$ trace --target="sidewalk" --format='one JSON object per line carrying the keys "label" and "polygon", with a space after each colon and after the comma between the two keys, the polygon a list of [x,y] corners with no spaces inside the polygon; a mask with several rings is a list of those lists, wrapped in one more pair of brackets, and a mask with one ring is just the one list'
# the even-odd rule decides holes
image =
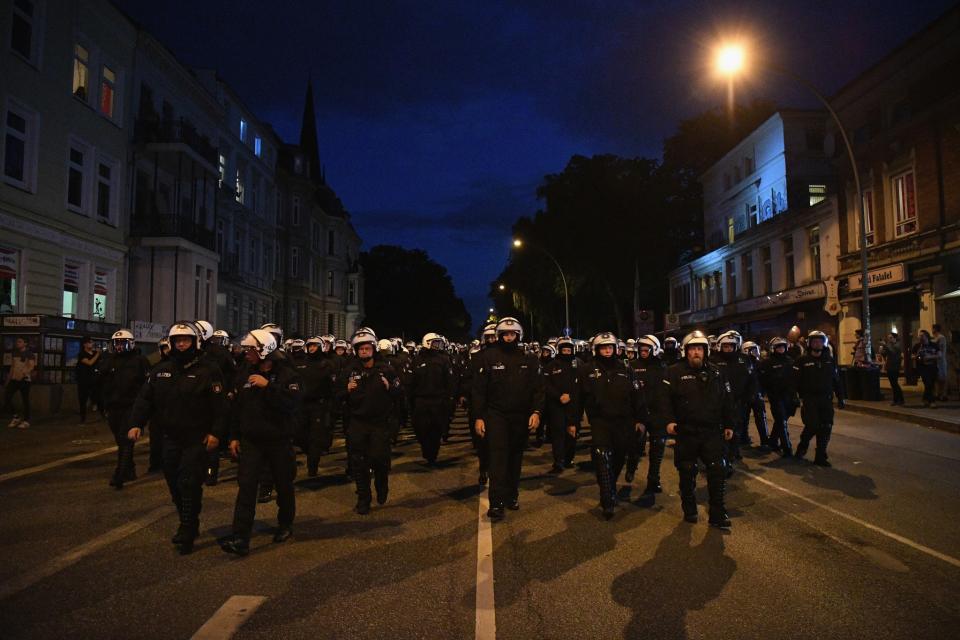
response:
{"label": "sidewalk", "polygon": [[952,399],[946,402],[937,402],[935,408],[924,408],[922,398],[922,385],[901,385],[904,394],[905,406],[891,406],[892,398],[889,383],[885,378],[881,378],[880,384],[884,399],[879,401],[845,400],[846,410],[891,418],[955,433],[960,433],[960,400]]}

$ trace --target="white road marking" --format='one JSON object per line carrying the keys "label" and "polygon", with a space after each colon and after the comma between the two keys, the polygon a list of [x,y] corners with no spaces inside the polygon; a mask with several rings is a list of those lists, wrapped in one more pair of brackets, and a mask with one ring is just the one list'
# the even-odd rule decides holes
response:
{"label": "white road marking", "polygon": [[267,599],[265,596],[250,596],[236,595],[230,597],[215,613],[212,617],[203,624],[193,636],[191,640],[229,640],[240,628]]}
{"label": "white road marking", "polygon": [[[38,465],[10,472],[0,475],[0,482],[3,482],[45,471],[72,463],[97,457],[117,451],[117,447],[114,446],[97,450],[88,453],[80,454]],[[149,438],[143,438],[134,445],[149,443]]]}
{"label": "white road marking", "polygon": [[933,549],[899,534],[889,531],[857,517],[843,512],[831,506],[818,502],[752,473],[744,471],[744,475],[817,507],[900,543],[954,566],[960,568],[960,560],[954,557]]}
{"label": "white road marking", "polygon": [[479,640],[496,640],[496,623],[493,568],[492,528],[490,520],[485,516],[489,506],[489,500],[485,491],[479,500],[477,561],[476,584],[476,605],[475,638]]}
{"label": "white road marking", "polygon": [[15,577],[0,585],[0,600],[5,599],[57,573],[105,547],[131,535],[143,529],[166,516],[172,515],[176,512],[168,506],[157,508],[138,518],[105,533],[25,573]]}

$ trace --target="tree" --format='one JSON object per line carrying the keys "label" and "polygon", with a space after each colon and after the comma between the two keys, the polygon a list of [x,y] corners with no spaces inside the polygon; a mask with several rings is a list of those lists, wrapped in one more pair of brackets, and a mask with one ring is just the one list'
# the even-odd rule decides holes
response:
{"label": "tree", "polygon": [[471,318],[463,302],[456,294],[450,276],[444,267],[430,259],[426,252],[389,245],[379,245],[361,254],[360,261],[364,271],[366,316],[362,324],[372,327],[380,337],[397,336],[418,341],[425,333],[433,331],[459,341],[467,339],[471,331]]}

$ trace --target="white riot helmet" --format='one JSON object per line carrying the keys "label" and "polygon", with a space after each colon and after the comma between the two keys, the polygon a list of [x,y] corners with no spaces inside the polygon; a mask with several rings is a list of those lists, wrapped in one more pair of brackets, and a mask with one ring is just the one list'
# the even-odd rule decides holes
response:
{"label": "white riot helmet", "polygon": [[341,339],[337,339],[334,343],[334,349],[341,348],[345,350],[349,349],[350,345],[346,340]]}
{"label": "white riot helmet", "polygon": [[195,320],[194,323],[198,330],[198,334],[200,338],[201,342],[206,342],[212,338],[215,332],[212,324],[205,320]]}
{"label": "white riot helmet", "polygon": [[817,330],[811,330],[807,336],[807,343],[809,348],[810,340],[820,338],[822,341],[824,349],[828,347],[829,341],[828,336],[824,332]]}
{"label": "white riot helmet", "polygon": [[271,333],[274,337],[278,346],[283,340],[283,332],[282,328],[278,325],[274,323],[264,323],[260,328],[261,330],[265,330]]}
{"label": "white riot helmet", "polygon": [[423,336],[421,344],[422,348],[427,349],[433,349],[440,350],[444,349],[444,338],[438,334],[430,331]]}
{"label": "white riot helmet", "polygon": [[752,356],[756,358],[760,358],[760,347],[756,342],[748,341],[743,343],[741,350],[744,355]]}
{"label": "white riot helmet", "polygon": [[384,338],[379,340],[377,344],[378,351],[385,354],[392,355],[394,352],[394,345],[392,341],[388,339]]}
{"label": "white riot helmet", "polygon": [[214,331],[210,343],[225,347],[229,344],[230,338],[229,334],[226,330],[219,329]]}
{"label": "white riot helmet", "polygon": [[659,341],[655,336],[647,334],[637,340],[636,345],[638,350],[643,347],[649,348],[652,356],[659,356],[661,351]]}
{"label": "white riot helmet", "polygon": [[310,336],[305,342],[305,348],[309,354],[309,349],[311,345],[317,346],[320,352],[324,351],[324,342],[320,336]]}
{"label": "white riot helmet", "polygon": [[558,339],[556,346],[558,353],[565,347],[571,349],[571,353],[576,353],[576,346],[574,341],[571,337],[563,336]]}
{"label": "white riot helmet", "polygon": [[111,341],[115,352],[122,353],[132,351],[135,345],[135,338],[131,331],[125,329],[121,329],[112,334]]}
{"label": "white riot helmet", "polygon": [[517,342],[523,341],[523,328],[519,321],[511,317],[505,317],[500,319],[495,328],[497,338],[499,339],[502,334],[509,332],[517,332]]}
{"label": "white riot helmet", "polygon": [[485,342],[491,342],[496,340],[496,334],[497,336],[496,328],[497,324],[493,323],[485,325],[481,338]]}
{"label": "white riot helmet", "polygon": [[545,344],[541,346],[539,355],[541,358],[545,356],[551,359],[555,358],[557,354],[557,350],[556,347],[550,344]]}
{"label": "white riot helmet", "polygon": [[709,350],[710,344],[708,337],[700,330],[695,330],[685,335],[681,344],[684,353],[689,346],[702,346],[705,350]]}
{"label": "white riot helmet", "polygon": [[301,339],[295,339],[290,341],[289,349],[293,352],[299,352],[304,350],[305,346],[305,341]]}
{"label": "white riot helmet", "polygon": [[769,341],[768,346],[769,350],[773,353],[778,346],[783,346],[785,349],[789,347],[789,343],[785,338],[781,337],[774,337]]}
{"label": "white riot helmet", "polygon": [[734,351],[740,348],[742,341],[742,336],[736,330],[730,330],[725,332],[719,336],[717,341],[719,346],[726,344],[734,344]]}
{"label": "white riot helmet", "polygon": [[245,351],[252,351],[256,352],[260,360],[263,360],[277,349],[277,343],[275,337],[270,331],[262,329],[257,329],[251,331],[243,337],[240,343],[241,348]]}
{"label": "white riot helmet", "polygon": [[601,346],[614,346],[614,353],[616,353],[616,349],[618,345],[617,337],[612,332],[603,332],[597,335],[592,339],[592,343],[594,354],[598,351]]}
{"label": "white riot helmet", "polygon": [[322,351],[327,352],[332,351],[336,342],[336,337],[330,334],[327,334],[319,337],[322,342]]}
{"label": "white riot helmet", "polygon": [[353,336],[351,340],[351,346],[356,355],[359,346],[363,344],[372,344],[375,351],[377,347],[378,340],[374,332],[368,328],[360,328]]}
{"label": "white riot helmet", "polygon": [[674,337],[670,336],[670,337],[665,338],[663,345],[664,349],[671,348],[676,349],[678,345],[678,340]]}

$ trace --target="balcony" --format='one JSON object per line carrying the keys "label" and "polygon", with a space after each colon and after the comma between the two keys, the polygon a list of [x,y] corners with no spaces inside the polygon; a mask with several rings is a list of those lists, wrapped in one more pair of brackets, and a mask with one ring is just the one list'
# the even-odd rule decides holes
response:
{"label": "balcony", "polygon": [[211,251],[215,250],[215,236],[213,231],[187,216],[154,214],[154,215],[135,215],[131,219],[130,235],[134,237],[179,237]]}
{"label": "balcony", "polygon": [[144,145],[147,150],[158,151],[171,151],[188,150],[207,165],[206,168],[212,173],[218,173],[218,151],[206,136],[202,136],[191,122],[182,118],[176,120],[153,118],[141,118],[135,122],[135,138],[138,143]]}

